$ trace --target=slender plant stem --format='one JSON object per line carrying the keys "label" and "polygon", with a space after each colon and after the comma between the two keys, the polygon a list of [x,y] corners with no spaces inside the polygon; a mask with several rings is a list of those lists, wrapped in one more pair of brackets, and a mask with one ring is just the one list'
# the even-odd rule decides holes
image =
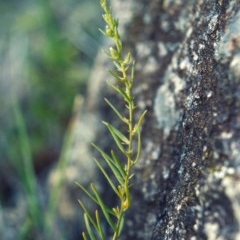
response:
{"label": "slender plant stem", "polygon": [[[117,129],[109,123],[103,122],[107,127],[111,134],[118,148],[123,154],[121,157],[126,158],[120,160],[113,150],[112,150],[110,155],[94,144],[94,146],[106,162],[118,182],[117,186],[97,159],[96,162],[99,168],[116,194],[119,199],[118,206],[111,209],[104,203],[93,184],[92,187],[93,192],[88,191],[83,185],[78,184],[83,191],[100,207],[105,219],[113,230],[112,240],[118,240],[121,234],[123,228],[125,213],[129,208],[131,204],[130,187],[130,182],[132,175],[132,169],[137,162],[141,149],[141,139],[140,130],[146,110],[142,114],[136,123],[134,117],[135,104],[132,89],[134,81],[134,63],[129,52],[125,58],[123,53],[122,44],[123,46],[118,30],[118,21],[114,19],[109,5],[108,4],[108,0],[99,0],[104,11],[103,17],[106,23],[106,30],[101,32],[112,39],[115,45],[109,49],[106,53],[109,59],[113,62],[116,67],[116,71],[110,71],[111,75],[115,78],[115,84],[109,83],[110,87],[121,97],[127,109],[126,118],[107,98],[106,101],[122,122],[127,125],[126,128],[126,132],[121,132],[121,130]],[[91,240],[95,240],[96,238],[92,226],[97,231],[98,235],[102,240],[107,238],[102,230],[100,223],[99,215],[97,214],[96,220],[93,219],[82,201],[79,201],[85,213],[85,223],[88,234],[83,233],[84,240],[88,240],[88,235]],[[133,143],[136,141],[137,147],[135,148]],[[129,68],[133,70],[129,75]]]}

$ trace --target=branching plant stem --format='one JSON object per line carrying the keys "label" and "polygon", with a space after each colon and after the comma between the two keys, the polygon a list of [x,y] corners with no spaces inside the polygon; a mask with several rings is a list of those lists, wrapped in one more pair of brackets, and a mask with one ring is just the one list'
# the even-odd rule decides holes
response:
{"label": "branching plant stem", "polygon": [[[103,240],[108,239],[102,226],[102,222],[107,222],[113,231],[112,240],[118,240],[124,226],[124,221],[125,213],[129,208],[131,204],[130,187],[130,181],[133,175],[132,173],[132,169],[137,162],[140,155],[141,147],[141,127],[146,111],[143,112],[138,121],[135,121],[134,111],[136,108],[132,89],[134,81],[134,62],[130,52],[124,58],[122,41],[118,29],[118,22],[113,16],[111,9],[107,0],[100,0],[101,6],[104,12],[103,17],[106,23],[105,31],[100,31],[106,36],[111,38],[115,45],[105,52],[109,59],[114,63],[116,70],[114,71],[109,71],[115,80],[114,84],[108,82],[109,86],[122,98],[128,111],[126,118],[108,99],[105,99],[107,104],[109,105],[126,127],[126,132],[122,132],[109,123],[103,121],[103,123],[108,129],[117,147],[123,153],[123,159],[117,156],[115,152],[111,150],[110,154],[104,152],[101,148],[94,144],[93,145],[106,162],[116,179],[118,184],[114,182],[98,160],[94,160],[111,187],[119,199],[119,205],[112,208],[105,205],[104,201],[101,197],[94,184],[91,184],[91,190],[87,190],[83,185],[78,183],[80,187],[100,208],[105,220],[102,220],[98,209],[95,213],[95,218],[91,216],[91,214],[87,209],[82,201],[80,199],[79,201],[85,213],[84,217],[87,233],[83,232],[83,239],[86,240],[90,239],[92,240],[99,239]],[[134,141],[137,143],[136,148],[135,147]]]}

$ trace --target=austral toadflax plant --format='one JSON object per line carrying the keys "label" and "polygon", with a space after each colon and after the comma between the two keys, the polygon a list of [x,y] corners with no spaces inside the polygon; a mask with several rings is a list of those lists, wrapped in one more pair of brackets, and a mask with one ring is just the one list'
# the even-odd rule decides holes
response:
{"label": "austral toadflax plant", "polygon": [[106,222],[112,230],[112,240],[118,240],[124,225],[124,221],[125,213],[129,208],[131,204],[130,193],[130,181],[133,175],[131,170],[138,161],[141,150],[141,126],[146,112],[145,110],[137,121],[134,120],[134,111],[136,108],[132,91],[134,80],[134,62],[130,52],[124,56],[122,42],[118,28],[118,21],[114,18],[110,7],[107,0],[100,0],[101,6],[104,12],[103,17],[106,23],[105,31],[100,31],[106,36],[112,39],[115,45],[105,52],[107,56],[114,64],[117,70],[113,71],[109,71],[115,80],[115,84],[108,82],[110,86],[121,98],[127,109],[127,116],[123,115],[118,109],[118,107],[114,105],[107,99],[105,99],[106,102],[116,114],[126,127],[126,131],[124,133],[110,124],[112,123],[102,122],[108,129],[117,147],[122,154],[119,156],[112,150],[108,153],[104,152],[101,148],[94,144],[93,145],[105,161],[116,179],[116,181],[112,179],[108,173],[103,167],[99,161],[95,159],[97,165],[103,174],[119,200],[117,206],[113,207],[106,206],[103,199],[93,183],[91,185],[90,190],[88,190],[82,185],[78,183],[81,189],[98,205],[100,210],[95,210],[95,216],[92,216],[84,204],[80,199],[79,201],[84,211],[84,218],[87,232],[83,232],[83,239],[86,240],[90,239],[93,240],[99,239],[104,240],[108,239],[104,230],[103,223]]}

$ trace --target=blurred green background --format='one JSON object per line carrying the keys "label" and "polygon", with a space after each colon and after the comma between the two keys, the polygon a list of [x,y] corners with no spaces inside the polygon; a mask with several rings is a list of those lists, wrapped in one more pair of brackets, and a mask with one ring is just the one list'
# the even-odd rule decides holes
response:
{"label": "blurred green background", "polygon": [[[10,207],[15,204],[15,192],[22,184],[26,192],[34,195],[38,177],[44,174],[59,158],[66,130],[71,117],[74,99],[77,94],[85,95],[87,81],[98,49],[101,43],[101,35],[98,30],[102,26],[100,5],[98,0],[9,0],[0,2],[0,127],[0,209]],[[1,224],[1,213],[0,216],[0,237],[5,236]],[[24,167],[28,167],[24,173]],[[29,239],[34,239],[32,235]]]}

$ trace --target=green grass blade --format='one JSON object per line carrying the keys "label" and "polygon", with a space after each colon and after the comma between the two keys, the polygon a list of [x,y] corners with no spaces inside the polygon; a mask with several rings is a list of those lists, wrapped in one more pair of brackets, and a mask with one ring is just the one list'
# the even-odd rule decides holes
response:
{"label": "green grass blade", "polygon": [[65,172],[67,164],[67,160],[69,155],[69,151],[71,151],[71,146],[73,138],[73,134],[74,128],[72,128],[72,125],[68,126],[68,127],[64,137],[62,151],[61,149],[60,155],[57,166],[56,165],[56,170],[59,174],[59,178],[56,182],[55,187],[51,189],[47,208],[47,211],[46,216],[47,214],[46,227],[48,232],[52,231],[53,227],[54,219],[56,216],[61,194],[65,186]]}
{"label": "green grass blade", "polygon": [[28,134],[27,129],[26,123],[22,112],[20,107],[18,103],[14,101],[13,107],[15,118],[19,139],[19,143],[21,152],[20,154],[21,160],[16,162],[16,170],[21,169],[20,174],[24,189],[25,189],[29,212],[30,212],[32,219],[35,225],[39,227],[44,227],[45,222],[44,221],[40,209],[40,203],[38,197],[37,199],[38,194],[37,183],[37,178],[34,170],[33,161],[32,151],[30,146],[31,140]]}
{"label": "green grass blade", "polygon": [[96,240],[96,239],[94,235],[91,227],[90,224],[88,217],[86,214],[84,214],[84,218],[87,230],[91,240]]}
{"label": "green grass blade", "polygon": [[105,217],[107,221],[113,230],[114,231],[116,230],[115,226],[109,214],[107,209],[108,209],[105,205],[96,188],[93,183],[92,185],[91,183],[91,187],[98,201],[99,206],[100,206]]}
{"label": "green grass blade", "polygon": [[29,234],[34,227],[33,224],[34,224],[32,220],[30,218],[26,218],[24,222],[22,228],[21,226],[19,233],[18,231],[18,236],[16,240],[28,239],[27,238],[28,235],[29,237]]}
{"label": "green grass blade", "polygon": [[[110,178],[107,173],[101,165],[96,159],[94,159],[99,168],[107,180],[109,184],[117,195],[120,197],[121,197],[119,193],[117,188],[116,188],[114,184]],[[122,181],[123,183],[123,180]]]}

